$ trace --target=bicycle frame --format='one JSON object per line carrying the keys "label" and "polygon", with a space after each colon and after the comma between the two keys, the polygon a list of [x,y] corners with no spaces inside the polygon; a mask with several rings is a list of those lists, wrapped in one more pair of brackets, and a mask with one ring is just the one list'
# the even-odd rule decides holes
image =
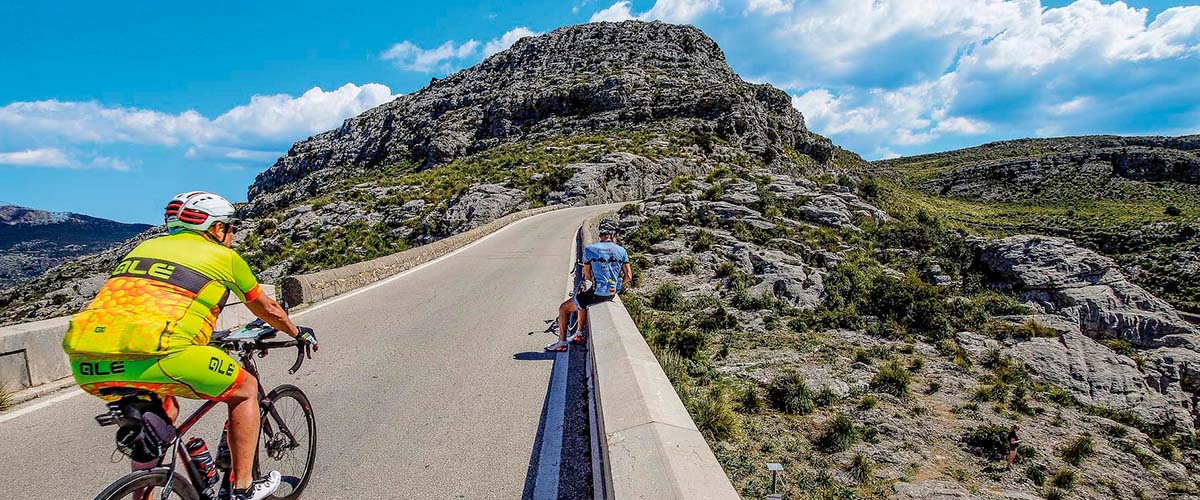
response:
{"label": "bicycle frame", "polygon": [[[193,487],[202,500],[219,500],[205,495],[198,485],[203,484],[206,480],[188,454],[183,444],[184,436],[207,414],[220,402],[207,400],[176,427],[177,436],[172,445],[171,461],[168,467],[167,482],[161,495],[161,500],[167,500],[172,490],[175,469],[180,461],[184,464],[184,469]],[[271,420],[266,418],[268,413],[282,424],[280,430],[295,445],[295,437],[282,421],[268,397],[260,378],[253,357],[253,349],[243,346],[238,351],[240,366],[256,378],[261,419],[261,433],[273,435]],[[230,493],[232,491],[231,470],[226,470],[218,484],[228,484]],[[160,468],[165,457],[157,463]]]}

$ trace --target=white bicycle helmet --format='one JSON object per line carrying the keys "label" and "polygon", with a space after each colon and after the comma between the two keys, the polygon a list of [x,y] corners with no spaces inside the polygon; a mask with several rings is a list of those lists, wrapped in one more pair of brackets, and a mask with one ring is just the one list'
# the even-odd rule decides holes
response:
{"label": "white bicycle helmet", "polygon": [[235,220],[235,207],[227,200],[219,195],[202,191],[192,191],[175,195],[165,208],[165,222],[169,232],[174,233],[183,230],[190,230],[200,232],[206,232],[216,221],[231,225]]}

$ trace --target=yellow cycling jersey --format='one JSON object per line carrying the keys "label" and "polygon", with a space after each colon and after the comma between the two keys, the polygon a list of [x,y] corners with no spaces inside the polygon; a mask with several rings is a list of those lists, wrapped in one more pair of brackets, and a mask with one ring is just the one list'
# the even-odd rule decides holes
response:
{"label": "yellow cycling jersey", "polygon": [[148,240],[140,244],[122,259],[86,310],[73,316],[63,342],[63,349],[73,357],[124,359],[161,356],[186,347],[208,343],[220,312],[231,292],[244,301],[254,301],[262,292],[257,280],[242,257],[237,252],[196,233],[185,231]]}

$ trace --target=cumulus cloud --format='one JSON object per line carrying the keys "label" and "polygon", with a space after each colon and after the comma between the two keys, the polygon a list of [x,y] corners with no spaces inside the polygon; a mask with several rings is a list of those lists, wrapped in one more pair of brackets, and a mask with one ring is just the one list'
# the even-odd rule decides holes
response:
{"label": "cumulus cloud", "polygon": [[61,150],[56,148],[39,148],[21,151],[7,152],[0,152],[0,164],[19,166],[60,167],[72,167],[77,163],[73,160]]}
{"label": "cumulus cloud", "polygon": [[361,86],[350,83],[328,92],[316,86],[298,97],[282,94],[252,96],[249,103],[235,107],[212,120],[194,111],[172,114],[137,108],[104,105],[95,101],[75,102],[53,100],[11,103],[0,108],[0,129],[10,138],[45,141],[50,140],[71,144],[102,144],[121,143],[169,146],[188,144],[199,146],[280,146],[313,133],[336,127],[345,119],[395,98],[387,86],[372,83]]}
{"label": "cumulus cloud", "polygon": [[[650,10],[636,16],[632,12],[630,2],[626,0],[622,0],[615,3],[606,8],[596,12],[590,17],[590,22],[609,21],[617,22],[634,19],[646,21],[657,20],[670,23],[690,23],[705,14],[719,10],[720,6],[719,0],[657,0]],[[777,2],[782,0],[767,0],[768,4],[773,1]]]}
{"label": "cumulus cloud", "polygon": [[518,40],[525,37],[539,35],[540,33],[533,31],[526,27],[521,26],[504,33],[501,37],[493,39],[486,43],[483,50],[483,56],[487,57],[509,48]]}
{"label": "cumulus cloud", "polygon": [[382,54],[380,58],[393,62],[398,68],[406,70],[426,73],[439,72],[449,72],[454,66],[456,62],[460,62],[474,56],[481,44],[477,41],[472,39],[457,45],[454,41],[447,41],[435,48],[425,49],[407,40],[394,45]]}
{"label": "cumulus cloud", "polygon": [[125,172],[131,170],[130,164],[126,161],[119,158],[104,156],[95,156],[85,161],[76,158],[59,148],[38,148],[20,151],[0,152],[0,165],[7,165],[23,167],[63,168],[74,169],[99,169]]}
{"label": "cumulus cloud", "polygon": [[1036,0],[889,1],[853,0],[800,0],[788,11],[784,0],[746,0],[747,30],[768,32],[773,43],[763,48],[789,60],[789,64],[769,67],[761,78],[792,90],[794,106],[804,113],[811,128],[851,147],[880,154],[894,154],[888,146],[919,152],[935,141],[964,141],[1066,133],[1182,133],[1200,131],[1200,100],[1192,98],[1200,89],[1200,6],[1180,6],[1151,16],[1149,10],[1094,0],[1078,0],[1062,7],[1045,8]]}
{"label": "cumulus cloud", "polygon": [[791,11],[794,5],[792,0],[748,0],[746,8],[746,12],[751,12],[760,13],[766,15],[773,15]]}
{"label": "cumulus cloud", "polygon": [[631,11],[630,2],[622,0],[613,4],[606,8],[596,12],[590,17],[589,22],[619,22],[636,18]]}

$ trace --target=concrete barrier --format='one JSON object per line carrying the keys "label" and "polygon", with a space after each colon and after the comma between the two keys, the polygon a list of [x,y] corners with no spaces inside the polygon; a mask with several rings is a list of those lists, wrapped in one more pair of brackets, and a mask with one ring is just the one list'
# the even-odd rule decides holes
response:
{"label": "concrete barrier", "polygon": [[361,287],[394,275],[457,250],[516,221],[535,215],[565,207],[565,205],[554,205],[510,214],[471,230],[432,243],[368,261],[328,270],[308,274],[287,276],[280,283],[281,292],[279,297],[292,307],[302,307]]}
{"label": "concrete barrier", "polygon": [[[740,497],[690,416],[634,322],[618,297],[616,301],[594,305],[588,308],[589,341],[596,414],[593,420],[598,427],[599,447],[603,465],[604,499],[690,499],[732,500]],[[584,221],[581,242],[585,245],[597,241],[597,223],[607,214],[601,214]]]}
{"label": "concrete barrier", "polygon": [[[69,323],[69,317],[60,317],[34,322],[0,327],[0,387],[11,392],[47,384],[72,375],[67,355],[62,350],[61,343]],[[218,319],[217,329],[236,328],[253,320],[255,316],[241,303],[227,306]],[[263,285],[264,293],[274,294],[274,286]]]}

